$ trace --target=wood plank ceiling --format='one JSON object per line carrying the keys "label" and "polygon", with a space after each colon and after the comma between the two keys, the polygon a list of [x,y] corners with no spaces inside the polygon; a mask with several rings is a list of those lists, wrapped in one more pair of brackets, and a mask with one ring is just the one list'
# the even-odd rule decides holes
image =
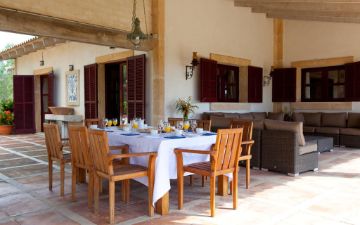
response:
{"label": "wood plank ceiling", "polygon": [[323,21],[332,22],[355,23],[360,23],[360,0],[234,0],[235,6],[240,7],[251,7],[253,13],[265,13],[268,18],[273,18],[297,20]]}

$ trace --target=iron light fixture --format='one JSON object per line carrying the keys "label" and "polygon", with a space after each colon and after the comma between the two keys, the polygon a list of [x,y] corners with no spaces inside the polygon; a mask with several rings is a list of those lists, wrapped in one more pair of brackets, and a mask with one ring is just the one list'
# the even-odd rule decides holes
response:
{"label": "iron light fixture", "polygon": [[69,65],[69,71],[73,71],[74,69],[74,65]]}
{"label": "iron light fixture", "polygon": [[40,61],[40,66],[44,66],[44,62],[43,53],[42,54],[42,59]]}
{"label": "iron light fixture", "polygon": [[187,80],[193,77],[194,70],[195,68],[199,63],[198,59],[197,58],[197,52],[193,52],[193,58],[191,62],[191,65],[186,65],[186,71],[185,76],[186,80]]}
{"label": "iron light fixture", "polygon": [[145,4],[144,0],[143,1],[143,6],[145,19],[146,33],[143,33],[140,26],[140,19],[137,17],[136,12],[137,0],[134,0],[133,5],[132,25],[131,32],[127,34],[127,39],[133,44],[135,48],[137,48],[141,45],[141,41],[143,40],[147,40],[152,38],[152,35],[149,35],[147,31],[147,24],[146,15]]}

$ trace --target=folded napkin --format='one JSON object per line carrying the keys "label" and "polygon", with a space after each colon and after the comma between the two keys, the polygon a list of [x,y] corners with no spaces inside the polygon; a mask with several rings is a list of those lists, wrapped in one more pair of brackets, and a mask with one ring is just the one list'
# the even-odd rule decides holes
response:
{"label": "folded napkin", "polygon": [[211,133],[203,133],[202,136],[212,136],[217,134],[215,133],[209,132]]}
{"label": "folded napkin", "polygon": [[129,136],[136,136],[141,134],[135,133],[124,133],[120,135]]}
{"label": "folded napkin", "polygon": [[174,139],[181,139],[186,137],[183,136],[167,136],[163,138]]}

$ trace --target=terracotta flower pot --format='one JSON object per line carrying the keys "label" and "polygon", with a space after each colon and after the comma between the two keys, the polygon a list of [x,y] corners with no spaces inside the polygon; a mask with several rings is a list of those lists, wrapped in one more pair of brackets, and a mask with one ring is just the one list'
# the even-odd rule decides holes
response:
{"label": "terracotta flower pot", "polygon": [[0,125],[0,135],[10,135],[12,133],[13,125]]}

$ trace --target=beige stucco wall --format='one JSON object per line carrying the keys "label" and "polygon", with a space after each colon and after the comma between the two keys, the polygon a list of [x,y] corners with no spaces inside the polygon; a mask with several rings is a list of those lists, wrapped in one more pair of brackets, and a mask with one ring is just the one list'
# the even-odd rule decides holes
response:
{"label": "beige stucco wall", "polygon": [[[17,69],[16,74],[21,75],[32,75],[34,70],[41,68],[38,63],[41,59],[41,55],[43,52],[45,64],[43,67],[53,67],[55,78],[55,90],[54,97],[55,95],[54,104],[57,106],[66,106],[65,77],[65,73],[68,69],[70,64],[74,65],[75,70],[80,70],[80,105],[75,107],[75,113],[78,114],[84,115],[84,66],[95,63],[95,58],[99,56],[110,54],[123,51],[128,51],[125,49],[111,49],[107,47],[88,44],[71,42],[66,42],[68,43],[58,45],[54,47],[50,47],[21,57],[17,59]],[[151,89],[149,85],[151,82],[151,72],[147,70],[147,76],[146,83],[148,84],[146,96],[146,102],[147,108],[150,104],[151,96]],[[151,116],[151,111],[147,109],[147,117],[150,122]],[[135,54],[143,54],[143,52],[135,52]],[[146,58],[150,61],[149,57]],[[99,99],[100,102],[103,99]]]}
{"label": "beige stucco wall", "polygon": [[[339,23],[304,21],[286,20],[284,27],[284,66],[290,66],[292,61],[308,60],[330,58],[348,56],[354,56],[354,61],[360,61],[360,46],[359,42],[360,38],[360,24]],[[353,102],[352,107],[352,111],[360,111],[360,103],[356,102]]]}
{"label": "beige stucco wall", "polygon": [[[210,53],[215,53],[249,59],[251,60],[253,66],[264,67],[264,74],[269,74],[270,67],[273,59],[273,23],[272,19],[267,19],[264,14],[252,14],[249,8],[234,7],[234,0],[167,0],[166,5],[165,28],[165,112],[166,116],[181,116],[175,112],[175,102],[178,97],[194,96],[195,102],[199,102],[199,73],[197,71],[192,79],[185,81],[185,65],[189,64],[192,58],[192,52],[197,51],[200,56],[208,58]],[[272,111],[271,94],[271,87],[264,87],[263,96],[263,103],[259,104],[238,103],[243,110],[240,111]],[[210,103],[199,103],[197,112],[210,111]]]}

